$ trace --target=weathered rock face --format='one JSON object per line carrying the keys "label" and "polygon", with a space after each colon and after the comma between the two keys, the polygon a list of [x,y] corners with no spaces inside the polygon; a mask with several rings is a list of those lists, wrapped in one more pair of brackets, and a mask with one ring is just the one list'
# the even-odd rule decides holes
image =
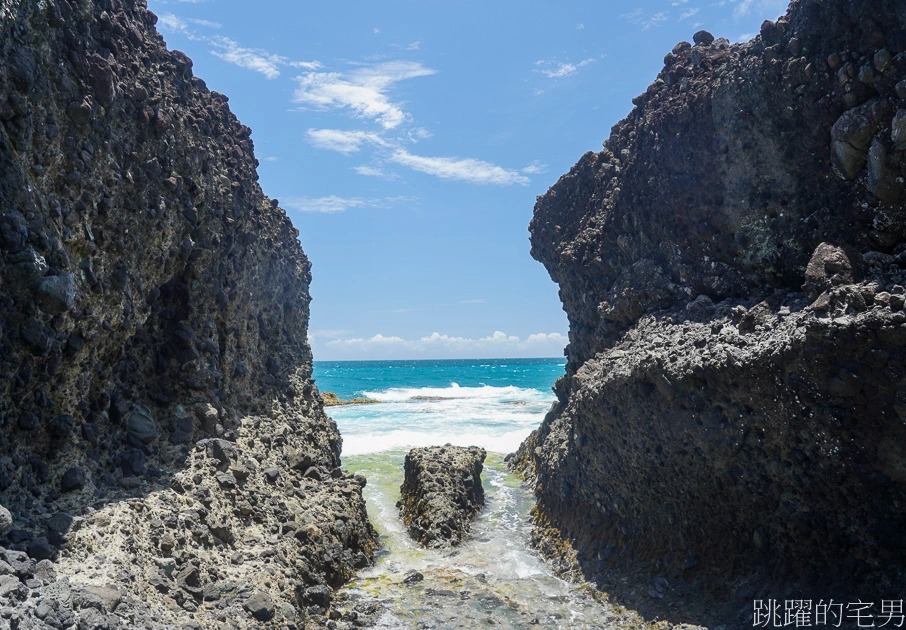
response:
{"label": "weathered rock face", "polygon": [[696,34],[696,46],[681,42],[665,59],[665,67],[626,120],[616,125],[602,153],[587,154],[538,201],[531,227],[533,254],[557,281],[570,324],[567,376],[556,385],[559,402],[515,458],[537,476],[538,522],[572,543],[585,576],[605,582],[611,566],[635,559],[652,571],[702,579],[740,609],[752,589],[735,590],[749,576],[753,585],[773,580],[825,593],[897,592],[906,551],[906,478],[903,467],[906,430],[906,313],[902,313],[906,259],[906,153],[899,139],[906,110],[906,4],[893,0],[798,0],[778,22],[766,22],[755,41],[734,46]]}
{"label": "weathered rock face", "polygon": [[[0,1],[0,406],[0,502],[11,511],[12,523],[2,523],[5,546],[53,556],[70,585],[111,583],[122,595],[116,613],[125,620],[141,609],[167,627],[188,610],[204,626],[229,615],[230,625],[263,622],[299,624],[309,608],[323,610],[330,590],[370,557],[375,544],[357,481],[338,469],[341,438],[324,412],[311,379],[311,354],[307,341],[310,265],[284,212],[259,189],[250,131],[233,117],[224,96],[207,90],[184,54],[166,49],[142,0]],[[304,595],[307,587],[328,589],[327,598]],[[66,520],[80,524],[74,534]]]}
{"label": "weathered rock face", "polygon": [[449,445],[413,449],[407,454],[404,464],[404,482],[400,489],[401,495],[400,507],[402,520],[413,540],[424,546],[434,548],[449,547],[459,545],[470,528],[471,522],[484,504],[484,494],[480,477],[486,455],[485,450],[478,447],[457,447]]}

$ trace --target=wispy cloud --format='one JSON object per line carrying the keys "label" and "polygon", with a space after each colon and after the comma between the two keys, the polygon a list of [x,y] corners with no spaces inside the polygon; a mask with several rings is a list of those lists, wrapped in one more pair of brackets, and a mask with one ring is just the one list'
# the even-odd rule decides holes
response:
{"label": "wispy cloud", "polygon": [[318,129],[308,129],[307,134],[308,140],[314,146],[322,149],[335,151],[346,155],[357,152],[361,149],[363,144],[370,143],[379,146],[386,146],[386,142],[376,133],[356,130]]}
{"label": "wispy cloud", "polygon": [[244,47],[228,37],[218,36],[207,39],[214,47],[212,54],[234,65],[260,73],[269,79],[276,79],[280,74],[280,67],[285,66],[316,70],[321,65],[314,61],[294,61],[281,55],[275,54],[262,49]]}
{"label": "wispy cloud", "polygon": [[463,181],[480,184],[488,184],[507,185],[516,184],[525,185],[529,184],[529,179],[518,171],[509,169],[481,160],[468,158],[419,156],[402,149],[398,149],[392,153],[390,158],[393,162],[436,177]]}
{"label": "wispy cloud", "polygon": [[179,17],[172,13],[161,13],[158,17],[158,24],[167,29],[173,31],[184,33],[189,30],[189,23],[184,19]]}
{"label": "wispy cloud", "polygon": [[291,197],[281,200],[281,204],[285,207],[299,212],[308,213],[337,214],[355,208],[385,209],[402,205],[410,205],[415,202],[415,198],[402,196],[382,198],[343,197],[332,195],[321,197]]}
{"label": "wispy cloud", "polygon": [[740,19],[754,12],[772,18],[783,13],[787,6],[789,0],[736,0],[733,10],[733,18]]}
{"label": "wispy cloud", "polygon": [[212,47],[211,54],[227,62],[259,73],[269,79],[274,79],[280,76],[280,68],[289,67],[313,70],[320,68],[320,64],[315,61],[297,61],[262,49],[245,47],[229,37],[218,35],[210,35],[198,32],[193,27],[216,30],[222,28],[222,24],[210,20],[180,17],[170,13],[163,13],[158,18],[158,23],[167,30],[176,32],[193,41],[204,41]]}
{"label": "wispy cloud", "polygon": [[575,63],[567,62],[557,62],[545,60],[539,60],[535,62],[536,67],[536,71],[549,78],[563,78],[575,74],[579,69],[588,65],[594,63],[595,59],[589,58]]}
{"label": "wispy cloud", "polygon": [[680,13],[680,20],[685,20],[690,18],[696,15],[700,12],[700,8],[690,8]]}
{"label": "wispy cloud", "polygon": [[337,108],[347,108],[360,117],[375,120],[385,129],[394,129],[408,118],[400,104],[391,101],[389,93],[394,84],[409,79],[432,75],[436,72],[418,62],[396,61],[382,63],[356,69],[347,74],[332,72],[309,72],[297,78],[298,86],[292,99],[298,104],[324,109]]}
{"label": "wispy cloud", "polygon": [[530,164],[524,168],[520,169],[522,173],[531,175],[532,174],[538,174],[546,172],[548,166],[539,162],[535,161]]}
{"label": "wispy cloud", "polygon": [[664,22],[668,20],[668,14],[665,10],[653,13],[638,8],[634,10],[620,15],[620,18],[640,27],[645,30]]}
{"label": "wispy cloud", "polygon": [[377,334],[370,337],[336,338],[327,342],[326,346],[339,351],[351,351],[367,356],[398,356],[403,353],[412,356],[469,356],[473,357],[504,356],[547,356],[560,355],[568,340],[563,334],[556,332],[531,334],[523,338],[500,331],[496,331],[485,337],[473,338],[434,332],[416,339],[407,339],[394,335]]}
{"label": "wispy cloud", "polygon": [[369,165],[361,165],[354,167],[354,171],[363,176],[376,177],[389,180],[398,179],[398,176],[394,173],[387,171],[380,167]]}

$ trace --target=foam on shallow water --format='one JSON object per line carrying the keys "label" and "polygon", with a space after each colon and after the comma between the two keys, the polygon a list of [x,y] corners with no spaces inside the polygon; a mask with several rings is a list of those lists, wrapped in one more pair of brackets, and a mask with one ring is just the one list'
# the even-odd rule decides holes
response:
{"label": "foam on shallow water", "polygon": [[[489,455],[482,477],[486,495],[486,504],[465,542],[455,550],[429,550],[418,547],[405,533],[395,507],[402,481],[402,464],[405,450],[348,457],[343,465],[368,477],[368,484],[364,490],[370,516],[380,536],[383,549],[374,567],[366,570],[343,591],[351,599],[376,599],[388,609],[379,627],[388,628],[430,627],[435,628],[465,628],[493,623],[494,627],[525,628],[537,624],[546,628],[591,628],[608,627],[606,621],[614,619],[614,610],[598,602],[574,585],[559,579],[529,546],[531,493],[516,477],[508,473],[501,456]],[[402,580],[411,571],[419,571],[425,578],[407,585]]]}
{"label": "foam on shallow water", "polygon": [[506,453],[514,451],[530,432],[539,425],[554,399],[552,394],[532,389],[513,386],[497,387],[491,386],[461,387],[453,383],[449,387],[399,388],[365,392],[366,397],[381,400],[380,404],[333,407],[328,411],[336,421],[344,440],[343,455],[348,456],[448,443],[464,446],[480,446],[491,452]]}

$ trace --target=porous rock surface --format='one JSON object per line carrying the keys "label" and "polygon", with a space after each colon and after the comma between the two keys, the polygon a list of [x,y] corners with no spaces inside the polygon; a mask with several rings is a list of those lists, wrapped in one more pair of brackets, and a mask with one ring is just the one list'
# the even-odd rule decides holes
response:
{"label": "porous rock surface", "polygon": [[401,499],[399,504],[402,520],[411,538],[425,547],[434,548],[454,547],[460,544],[470,529],[471,523],[484,504],[484,494],[480,477],[487,451],[478,447],[459,447],[449,445],[413,449],[406,455],[404,465],[404,482],[401,487]]}
{"label": "porous rock surface", "polygon": [[307,341],[310,265],[284,212],[259,189],[250,131],[231,114],[225,96],[208,90],[184,54],[167,49],[143,0],[1,0],[0,11],[0,477],[0,539],[6,564],[0,564],[0,627],[222,627],[319,625],[331,603],[332,589],[369,561],[376,544],[360,492],[364,481],[339,469],[340,435],[325,414],[311,378],[311,354]]}
{"label": "porous rock surface", "polygon": [[[537,202],[531,228],[533,253],[557,283],[570,326],[567,373],[555,386],[559,402],[511,461],[536,480],[537,543],[569,569],[637,605],[663,598],[669,615],[684,616],[679,583],[716,596],[698,622],[751,623],[752,597],[784,593],[852,597],[901,597],[906,546],[906,320],[903,286],[906,282],[906,4],[895,0],[796,0],[783,18],[765,22],[754,41],[737,44],[696,34],[696,45],[681,42],[665,57],[665,67],[597,154],[588,153]],[[621,565],[656,577],[654,587],[631,594],[612,576]]]}

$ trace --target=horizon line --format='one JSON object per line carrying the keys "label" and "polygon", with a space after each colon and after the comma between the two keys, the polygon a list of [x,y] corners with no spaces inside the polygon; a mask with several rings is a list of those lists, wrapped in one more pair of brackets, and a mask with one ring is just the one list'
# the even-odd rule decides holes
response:
{"label": "horizon line", "polygon": [[313,359],[311,363],[323,363],[327,362],[331,363],[354,362],[376,362],[399,361],[471,361],[485,360],[496,361],[508,360],[510,361],[546,359],[567,361],[565,356],[556,357],[552,356],[539,356],[537,357],[476,357],[454,358],[449,357],[441,358],[406,358],[384,359]]}

